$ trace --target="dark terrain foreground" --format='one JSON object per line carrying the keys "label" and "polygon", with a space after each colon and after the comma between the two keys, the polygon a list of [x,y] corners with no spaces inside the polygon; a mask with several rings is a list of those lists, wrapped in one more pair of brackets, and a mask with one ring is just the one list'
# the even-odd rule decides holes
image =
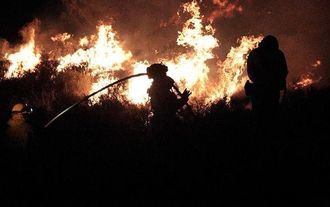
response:
{"label": "dark terrain foreground", "polygon": [[[110,99],[92,107],[83,105],[69,112],[47,129],[41,127],[56,113],[70,104],[64,104],[50,114],[46,113],[46,108],[39,107],[28,120],[34,127],[34,137],[25,150],[18,150],[1,145],[1,193],[5,199],[1,199],[1,206],[98,206],[104,204],[118,206],[150,204],[154,206],[213,206],[217,205],[230,206],[245,206],[251,204],[261,206],[292,206],[304,204],[308,206],[329,206],[330,163],[329,118],[330,89],[310,89],[306,91],[296,91],[290,94],[286,103],[281,106],[281,128],[269,136],[257,137],[253,126],[251,112],[242,108],[243,102],[233,100],[231,109],[222,103],[218,103],[206,110],[205,115],[198,114],[198,118],[193,121],[183,123],[178,130],[173,130],[173,137],[166,143],[158,145],[150,138],[146,122],[148,111],[145,107],[141,109]],[[7,119],[6,113],[2,113],[2,127]],[[2,112],[10,111],[2,105]]]}

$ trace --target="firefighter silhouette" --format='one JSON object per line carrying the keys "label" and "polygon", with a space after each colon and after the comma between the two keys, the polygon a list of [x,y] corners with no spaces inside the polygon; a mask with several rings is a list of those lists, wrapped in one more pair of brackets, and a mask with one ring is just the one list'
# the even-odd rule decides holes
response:
{"label": "firefighter silhouette", "polygon": [[167,66],[163,64],[153,64],[147,68],[147,73],[149,78],[153,80],[152,84],[148,91],[150,98],[151,106],[153,114],[151,121],[151,127],[153,135],[157,136],[161,136],[165,137],[171,132],[175,131],[175,128],[177,124],[177,118],[176,114],[183,106],[187,104],[189,96],[192,93],[186,89],[182,94],[172,78],[168,77],[166,73],[168,70]]}
{"label": "firefighter silhouette", "polygon": [[252,82],[251,84],[248,80],[245,87],[246,94],[251,97],[252,105],[252,109],[255,115],[258,127],[266,127],[265,125],[271,126],[276,123],[279,107],[280,91],[286,91],[286,79],[288,72],[286,61],[284,54],[279,48],[278,40],[274,36],[268,35],[260,43],[258,47],[250,52],[247,63],[247,70],[249,78]]}

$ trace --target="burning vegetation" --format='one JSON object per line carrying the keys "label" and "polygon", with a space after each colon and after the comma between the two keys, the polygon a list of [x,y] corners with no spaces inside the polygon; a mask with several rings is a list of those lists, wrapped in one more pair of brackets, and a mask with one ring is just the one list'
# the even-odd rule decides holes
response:
{"label": "burning vegetation", "polygon": [[41,59],[41,54],[37,51],[35,43],[35,30],[34,26],[29,26],[22,31],[22,35],[25,42],[23,45],[19,46],[17,51],[15,51],[11,53],[5,53],[3,58],[8,61],[9,61],[10,65],[7,69],[7,71],[4,76],[4,78],[11,79],[9,78],[16,77],[20,77],[24,75],[24,73],[34,72],[37,65],[40,63]]}
{"label": "burning vegetation", "polygon": [[[32,73],[38,70],[37,66],[45,62],[56,62],[52,66],[56,72],[55,76],[65,72],[72,71],[79,72],[79,77],[87,76],[91,81],[84,81],[84,86],[76,86],[74,94],[80,94],[80,88],[84,88],[84,94],[89,87],[88,94],[126,75],[144,72],[147,66],[156,61],[161,62],[168,66],[169,70],[168,74],[178,83],[180,89],[189,88],[192,92],[192,101],[205,105],[221,100],[230,101],[233,96],[242,90],[247,77],[245,73],[247,54],[258,45],[262,38],[262,35],[243,36],[237,40],[237,47],[233,45],[223,61],[216,55],[214,50],[221,48],[221,43],[215,36],[215,29],[212,23],[215,18],[225,16],[231,16],[236,12],[242,12],[243,8],[238,1],[233,2],[218,0],[212,2],[220,8],[205,18],[201,13],[200,2],[194,1],[182,4],[176,19],[183,21],[182,28],[178,33],[175,47],[177,52],[162,55],[156,52],[156,58],[144,59],[136,58],[124,43],[121,34],[117,33],[112,24],[101,22],[96,26],[97,34],[76,38],[74,34],[70,34],[66,32],[51,36],[47,39],[56,44],[56,48],[49,51],[43,47],[42,42],[37,42],[36,33],[39,24],[31,24],[22,31],[24,42],[20,45],[3,53],[2,59],[8,63],[3,78],[5,79],[20,78],[25,74]],[[144,104],[148,102],[147,90],[151,83],[147,76],[138,79],[130,80],[127,84],[120,87],[118,93],[132,104]],[[312,79],[305,78],[293,85],[294,90],[311,84]],[[107,94],[107,90],[92,98],[91,104],[99,103],[101,96]],[[322,63],[318,60],[312,67],[317,67]],[[151,58],[155,54],[150,54]]]}

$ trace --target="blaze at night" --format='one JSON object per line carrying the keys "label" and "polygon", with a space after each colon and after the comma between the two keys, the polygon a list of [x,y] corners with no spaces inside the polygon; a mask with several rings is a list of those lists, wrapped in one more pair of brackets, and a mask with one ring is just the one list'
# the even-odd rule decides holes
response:
{"label": "blaze at night", "polygon": [[1,2],[0,41],[0,133],[1,194],[5,197],[0,202],[0,206],[92,206],[115,205],[189,206],[193,205],[210,206],[240,206],[250,204],[264,206],[329,206],[329,172],[330,85],[329,39],[330,19],[327,0],[273,0],[134,0],[35,0],[31,1],[5,0]]}

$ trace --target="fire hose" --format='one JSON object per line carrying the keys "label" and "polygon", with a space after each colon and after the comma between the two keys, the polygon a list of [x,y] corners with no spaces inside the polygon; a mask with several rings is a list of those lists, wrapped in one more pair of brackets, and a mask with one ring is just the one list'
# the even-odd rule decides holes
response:
{"label": "fire hose", "polygon": [[147,75],[147,73],[141,73],[137,74],[125,77],[107,85],[100,89],[84,97],[84,98],[77,102],[73,104],[61,112],[48,122],[44,127],[47,128],[49,126],[56,120],[64,114],[73,108],[77,106],[83,102],[88,100],[89,98],[102,91],[112,86],[127,80],[132,78],[142,76]]}
{"label": "fire hose", "polygon": [[[64,114],[73,108],[77,106],[83,102],[88,100],[89,98],[102,91],[112,86],[127,80],[133,78],[141,76],[147,75],[147,73],[141,73],[137,74],[125,77],[107,85],[100,89],[84,97],[84,98],[77,102],[73,104],[61,112],[48,122],[44,127],[46,128],[49,126],[56,120]],[[188,103],[184,104],[186,105],[188,109],[192,114],[195,118],[195,115],[192,110],[191,106]],[[180,96],[183,94],[179,93]]]}

